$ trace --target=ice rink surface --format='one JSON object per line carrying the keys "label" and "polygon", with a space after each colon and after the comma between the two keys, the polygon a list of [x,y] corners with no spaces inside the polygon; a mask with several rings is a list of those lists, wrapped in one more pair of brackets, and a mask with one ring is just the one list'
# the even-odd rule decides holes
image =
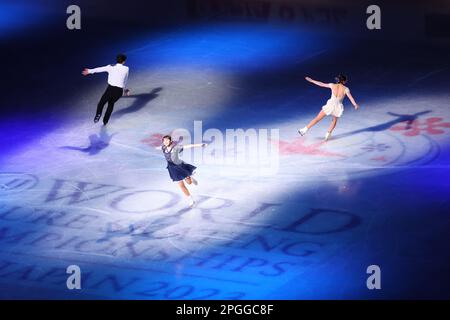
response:
{"label": "ice rink surface", "polygon": [[[58,78],[44,78],[43,85],[51,92],[39,102],[42,108],[64,100],[62,108],[49,108],[47,118],[7,117],[2,120],[2,143],[5,150],[0,160],[0,296],[4,298],[137,299],[369,299],[450,297],[450,255],[448,249],[450,218],[449,192],[450,126],[448,60],[424,46],[412,51],[406,45],[398,44],[389,52],[377,43],[356,45],[315,32],[278,26],[216,24],[212,27],[193,26],[149,35],[141,34],[98,49],[101,57],[121,49],[128,54],[132,95],[119,100],[107,128],[93,122],[95,107],[105,87],[106,74],[98,74],[82,79],[84,85],[69,91],[51,90]],[[178,187],[170,180],[163,155],[156,149],[162,136],[178,129],[190,133],[192,143],[211,142],[205,149],[183,153],[184,160],[198,167],[195,176],[200,185],[190,188],[197,203],[191,210]],[[357,112],[346,99],[344,112],[330,141],[322,141],[330,121],[328,117],[302,137],[296,131],[314,118],[331,93],[304,81],[305,75],[329,83],[339,71],[348,75],[350,90],[361,107]],[[245,152],[226,139],[225,131],[241,128],[266,139],[256,149],[254,140],[243,162],[237,160]],[[82,291],[66,290],[66,267],[77,264],[82,270]],[[381,266],[382,290],[368,291],[366,268],[371,265]],[[83,61],[87,67],[96,67],[99,59]],[[69,77],[80,77],[79,70]]]}

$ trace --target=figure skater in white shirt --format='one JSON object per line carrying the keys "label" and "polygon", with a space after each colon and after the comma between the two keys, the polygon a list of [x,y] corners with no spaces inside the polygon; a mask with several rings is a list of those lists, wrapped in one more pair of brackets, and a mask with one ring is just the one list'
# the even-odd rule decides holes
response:
{"label": "figure skater in white shirt", "polygon": [[117,63],[114,65],[109,65],[102,67],[91,69],[86,68],[81,72],[85,76],[92,74],[102,72],[108,72],[108,86],[101,98],[98,104],[94,122],[97,123],[101,117],[105,103],[109,103],[103,119],[104,126],[107,124],[113,111],[114,105],[124,94],[128,96],[130,95],[130,89],[125,89],[128,78],[129,68],[124,65],[127,58],[125,54],[119,54],[116,59]]}

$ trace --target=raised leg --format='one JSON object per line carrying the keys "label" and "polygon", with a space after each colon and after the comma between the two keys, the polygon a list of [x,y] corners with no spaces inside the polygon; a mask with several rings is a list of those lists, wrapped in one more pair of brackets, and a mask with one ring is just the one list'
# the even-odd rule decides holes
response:
{"label": "raised leg", "polygon": [[96,114],[96,118],[98,118],[102,114],[104,106],[108,101],[109,100],[109,96],[107,91],[105,91],[100,100],[97,106]]}
{"label": "raised leg", "polygon": [[326,115],[323,111],[322,109],[317,116],[307,125],[307,128],[310,129],[312,127],[324,118]]}

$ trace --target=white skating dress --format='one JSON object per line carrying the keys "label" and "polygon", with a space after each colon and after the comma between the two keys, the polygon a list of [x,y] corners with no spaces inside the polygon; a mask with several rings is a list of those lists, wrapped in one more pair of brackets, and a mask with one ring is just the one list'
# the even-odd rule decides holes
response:
{"label": "white skating dress", "polygon": [[[322,109],[327,116],[330,115],[337,117],[341,117],[343,113],[344,109],[344,107],[342,102],[345,97],[345,94],[340,100],[338,97],[334,96],[333,92],[331,92],[331,96],[329,100],[327,101],[326,105],[323,106]],[[345,92],[346,94],[349,92],[349,88],[345,87]],[[332,87],[333,83],[330,83],[329,85],[331,89]]]}

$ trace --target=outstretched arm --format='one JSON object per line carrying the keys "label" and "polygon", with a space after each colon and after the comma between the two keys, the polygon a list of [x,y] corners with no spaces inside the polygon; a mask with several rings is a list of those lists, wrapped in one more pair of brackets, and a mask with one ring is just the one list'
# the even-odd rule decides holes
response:
{"label": "outstretched arm", "polygon": [[356,109],[360,108],[359,107],[359,106],[354,99],[349,90],[346,90],[346,94],[349,99],[355,108]]}
{"label": "outstretched arm", "polygon": [[200,144],[192,144],[184,145],[183,148],[186,149],[198,147],[203,147],[207,146],[207,143],[202,143]]}
{"label": "outstretched arm", "polygon": [[107,66],[95,68],[93,69],[84,68],[82,72],[83,75],[86,76],[89,74],[97,73],[102,72],[109,72],[110,67],[112,66],[108,65]]}
{"label": "outstretched arm", "polygon": [[305,78],[307,81],[312,83],[316,85],[321,87],[330,88],[330,85],[319,81],[314,80],[309,77],[305,77]]}

